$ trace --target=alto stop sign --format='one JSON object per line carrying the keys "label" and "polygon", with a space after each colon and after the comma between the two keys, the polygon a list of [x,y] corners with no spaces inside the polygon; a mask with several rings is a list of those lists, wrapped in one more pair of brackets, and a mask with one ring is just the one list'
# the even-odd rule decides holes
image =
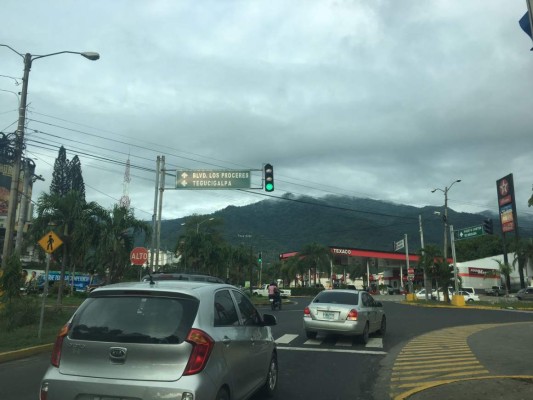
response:
{"label": "alto stop sign", "polygon": [[131,264],[136,265],[141,265],[145,264],[148,260],[148,252],[146,248],[142,247],[136,247],[131,251],[130,256],[130,260]]}

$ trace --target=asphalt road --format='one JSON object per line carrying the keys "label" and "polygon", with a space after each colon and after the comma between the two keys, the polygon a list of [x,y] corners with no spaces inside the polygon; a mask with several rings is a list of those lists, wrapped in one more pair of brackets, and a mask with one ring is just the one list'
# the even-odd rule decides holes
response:
{"label": "asphalt road", "polygon": [[[310,299],[294,298],[294,304],[284,306],[283,310],[272,312],[266,308],[260,310],[266,313],[274,313],[278,319],[278,325],[273,328],[273,333],[278,342],[280,371],[278,392],[275,399],[310,399],[343,400],[358,399],[381,400],[409,398],[407,393],[451,374],[461,377],[515,374],[519,371],[533,376],[533,365],[524,354],[524,343],[533,333],[533,313],[456,308],[425,308],[397,303],[401,296],[375,296],[383,300],[388,320],[388,331],[384,338],[374,335],[366,346],[357,342],[335,337],[318,337],[316,342],[307,341],[302,326],[303,309]],[[39,382],[49,362],[49,354],[45,353],[22,359],[0,363],[0,400],[34,400],[38,398]],[[259,394],[251,400],[265,400]]]}

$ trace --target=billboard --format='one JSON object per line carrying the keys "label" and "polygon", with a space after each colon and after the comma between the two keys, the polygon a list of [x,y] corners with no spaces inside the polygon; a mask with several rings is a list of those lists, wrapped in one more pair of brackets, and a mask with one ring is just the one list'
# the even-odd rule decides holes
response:
{"label": "billboard", "polygon": [[516,209],[514,189],[513,174],[508,175],[496,181],[498,198],[498,202],[500,221],[503,233],[515,231],[517,226]]}

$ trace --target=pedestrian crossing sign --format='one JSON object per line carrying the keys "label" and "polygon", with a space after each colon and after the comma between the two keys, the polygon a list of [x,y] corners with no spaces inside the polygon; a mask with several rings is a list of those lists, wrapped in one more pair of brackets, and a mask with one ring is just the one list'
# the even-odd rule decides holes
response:
{"label": "pedestrian crossing sign", "polygon": [[45,235],[38,241],[39,244],[45,252],[50,253],[52,253],[64,243],[62,241],[52,230]]}

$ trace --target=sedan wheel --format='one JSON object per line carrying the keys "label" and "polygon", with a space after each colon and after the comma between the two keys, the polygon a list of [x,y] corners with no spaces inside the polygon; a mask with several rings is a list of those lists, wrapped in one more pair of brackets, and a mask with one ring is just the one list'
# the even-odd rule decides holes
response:
{"label": "sedan wheel", "polygon": [[387,317],[383,316],[381,322],[380,328],[378,332],[380,335],[384,336],[386,332],[386,318]]}
{"label": "sedan wheel", "polygon": [[264,394],[268,397],[272,397],[275,393],[277,388],[278,374],[278,367],[277,358],[274,354],[270,362],[269,368],[266,379],[263,389]]}
{"label": "sedan wheel", "polygon": [[369,340],[369,326],[368,322],[367,322],[364,329],[363,333],[361,336],[361,340],[363,344],[367,344]]}

